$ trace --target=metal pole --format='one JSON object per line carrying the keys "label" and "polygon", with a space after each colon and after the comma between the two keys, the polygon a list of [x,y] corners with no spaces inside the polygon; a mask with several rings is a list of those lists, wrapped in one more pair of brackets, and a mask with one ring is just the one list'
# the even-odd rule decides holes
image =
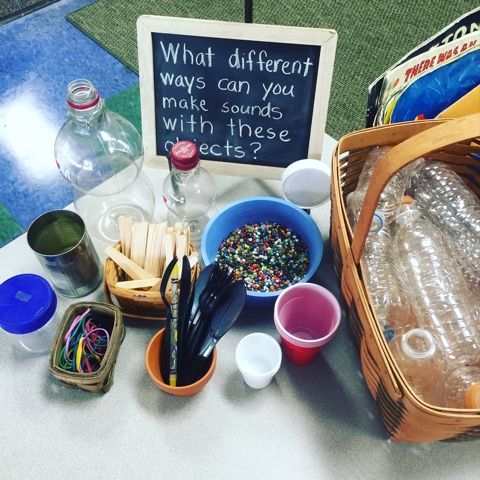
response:
{"label": "metal pole", "polygon": [[253,0],[245,0],[245,23],[252,23],[253,21]]}

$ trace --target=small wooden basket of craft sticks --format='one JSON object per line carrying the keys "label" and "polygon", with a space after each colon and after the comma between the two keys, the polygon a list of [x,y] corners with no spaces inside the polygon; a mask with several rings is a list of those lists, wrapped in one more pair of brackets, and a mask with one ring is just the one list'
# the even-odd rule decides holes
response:
{"label": "small wooden basket of craft sticks", "polygon": [[[160,294],[160,285],[163,273],[174,256],[181,258],[186,254],[189,259],[191,268],[192,282],[195,282],[199,274],[198,253],[195,248],[190,242],[190,229],[180,222],[173,227],[169,227],[166,222],[160,223],[136,222],[130,217],[120,216],[118,220],[119,224],[120,238],[119,242],[105,250],[108,257],[105,262],[104,280],[105,284],[105,293],[107,301],[120,307],[124,316],[146,319],[165,319],[165,306]],[[167,302],[170,300],[170,291],[166,291]]]}

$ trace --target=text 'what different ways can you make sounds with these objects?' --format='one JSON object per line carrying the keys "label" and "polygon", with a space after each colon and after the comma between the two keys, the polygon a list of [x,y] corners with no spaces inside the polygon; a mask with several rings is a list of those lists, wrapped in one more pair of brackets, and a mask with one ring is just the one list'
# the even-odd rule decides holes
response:
{"label": "text 'what different ways can you make sounds with these objects?'", "polygon": [[[177,140],[186,135],[193,137],[198,134],[202,139],[215,138],[217,128],[225,134],[223,143],[199,143],[200,154],[208,156],[241,159],[250,153],[255,157],[267,141],[275,141],[286,145],[293,140],[285,115],[291,112],[285,110],[300,101],[302,79],[312,80],[315,73],[315,63],[307,54],[302,58],[281,58],[278,53],[273,57],[266,49],[250,49],[235,47],[230,53],[223,50],[219,56],[210,45],[202,51],[196,51],[185,43],[159,40],[156,53],[161,56],[162,68],[157,71],[160,95],[161,118],[157,118],[163,130],[172,134],[173,138],[165,137],[163,147],[166,153]],[[247,79],[239,79],[239,73],[247,75]],[[208,70],[215,73],[208,76]],[[245,147],[250,147],[251,151],[247,152]]]}

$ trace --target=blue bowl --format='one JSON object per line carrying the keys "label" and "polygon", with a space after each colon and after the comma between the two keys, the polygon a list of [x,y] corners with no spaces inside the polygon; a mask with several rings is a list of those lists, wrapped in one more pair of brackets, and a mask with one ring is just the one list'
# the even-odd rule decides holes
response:
{"label": "blue bowl", "polygon": [[[281,224],[289,228],[302,238],[309,251],[309,269],[300,282],[306,282],[310,280],[317,270],[321,262],[323,251],[323,240],[316,224],[309,215],[293,204],[284,200],[272,197],[251,197],[229,204],[210,219],[203,231],[201,242],[201,254],[205,265],[213,263],[220,245],[234,229],[241,227],[245,224],[269,221]],[[259,292],[247,291],[247,306],[264,307],[272,306],[282,290],[271,292]]]}

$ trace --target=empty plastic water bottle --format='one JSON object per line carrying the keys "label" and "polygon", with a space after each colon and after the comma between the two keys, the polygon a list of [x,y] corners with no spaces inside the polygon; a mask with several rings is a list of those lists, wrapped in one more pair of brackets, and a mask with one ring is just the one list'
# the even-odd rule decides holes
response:
{"label": "empty plastic water bottle", "polygon": [[457,369],[448,377],[445,383],[445,406],[453,408],[480,408],[480,366],[465,366]]}
{"label": "empty plastic water bottle", "polygon": [[142,138],[134,126],[120,115],[107,109],[96,88],[90,81],[81,79],[69,83],[67,89],[68,119],[61,128],[56,137],[54,151],[57,165],[61,173],[74,188],[74,202],[76,210],[83,218],[91,235],[106,242],[116,242],[119,238],[118,218],[123,215],[132,217],[136,222],[151,221],[155,208],[155,197],[150,181],[142,170],[143,160]]}
{"label": "empty plastic water bottle", "polygon": [[[361,263],[364,280],[376,317],[388,342],[392,339],[394,334],[403,328],[411,328],[415,325],[412,319],[411,310],[407,301],[398,277],[392,252],[392,243],[390,225],[400,204],[409,177],[402,171],[391,179],[381,195],[364,248]],[[370,152],[366,159],[359,178],[356,190],[347,196],[347,215],[353,228],[356,224],[373,171],[378,162],[387,154],[391,147],[387,146],[374,149]]]}
{"label": "empty plastic water bottle", "polygon": [[386,225],[377,232],[371,231],[366,241],[361,261],[364,282],[367,288],[371,304],[375,312],[378,321],[383,330],[386,340],[390,341],[396,333],[414,327],[415,323],[411,310],[401,283],[398,277],[398,273],[393,253],[391,232],[390,226]]}
{"label": "empty plastic water bottle", "polygon": [[410,330],[405,333],[395,336],[389,344],[391,351],[407,381],[421,399],[434,405],[442,405],[444,400],[444,394],[443,387],[446,371],[446,362],[442,351],[437,346],[434,338],[431,333],[424,329],[415,328]]}
{"label": "empty plastic water bottle", "polygon": [[200,165],[199,150],[195,143],[184,139],[174,144],[170,150],[171,170],[169,174],[165,179],[163,185],[163,201],[171,213],[167,218],[170,224],[181,222],[189,227],[192,240],[198,243],[203,228],[209,220],[208,213],[215,201],[216,195],[216,187],[214,179],[209,172]]}
{"label": "empty plastic water bottle", "polygon": [[[413,167],[408,166],[395,174],[390,180],[386,186],[380,197],[377,207],[372,228],[377,230],[385,223],[389,224],[394,220],[396,212],[401,203],[410,176],[410,172]],[[373,149],[366,158],[355,191],[347,197],[347,212],[350,223],[355,226],[374,170],[377,165],[391,149],[390,145]]]}
{"label": "empty plastic water bottle", "polygon": [[446,164],[439,162],[423,162],[412,176],[412,192],[419,208],[425,216],[445,234],[450,248],[458,261],[466,278],[475,286],[480,286],[480,200],[468,187],[461,177]]}
{"label": "empty plastic water bottle", "polygon": [[480,337],[476,312],[478,308],[479,298],[473,295],[457,263],[444,243],[442,234],[430,221],[421,216],[415,204],[404,204],[400,209],[397,219],[398,228],[394,240],[394,251],[397,256],[401,280],[419,326],[428,330],[433,334],[439,347],[445,354],[449,371],[464,364],[476,364],[480,357]]}

